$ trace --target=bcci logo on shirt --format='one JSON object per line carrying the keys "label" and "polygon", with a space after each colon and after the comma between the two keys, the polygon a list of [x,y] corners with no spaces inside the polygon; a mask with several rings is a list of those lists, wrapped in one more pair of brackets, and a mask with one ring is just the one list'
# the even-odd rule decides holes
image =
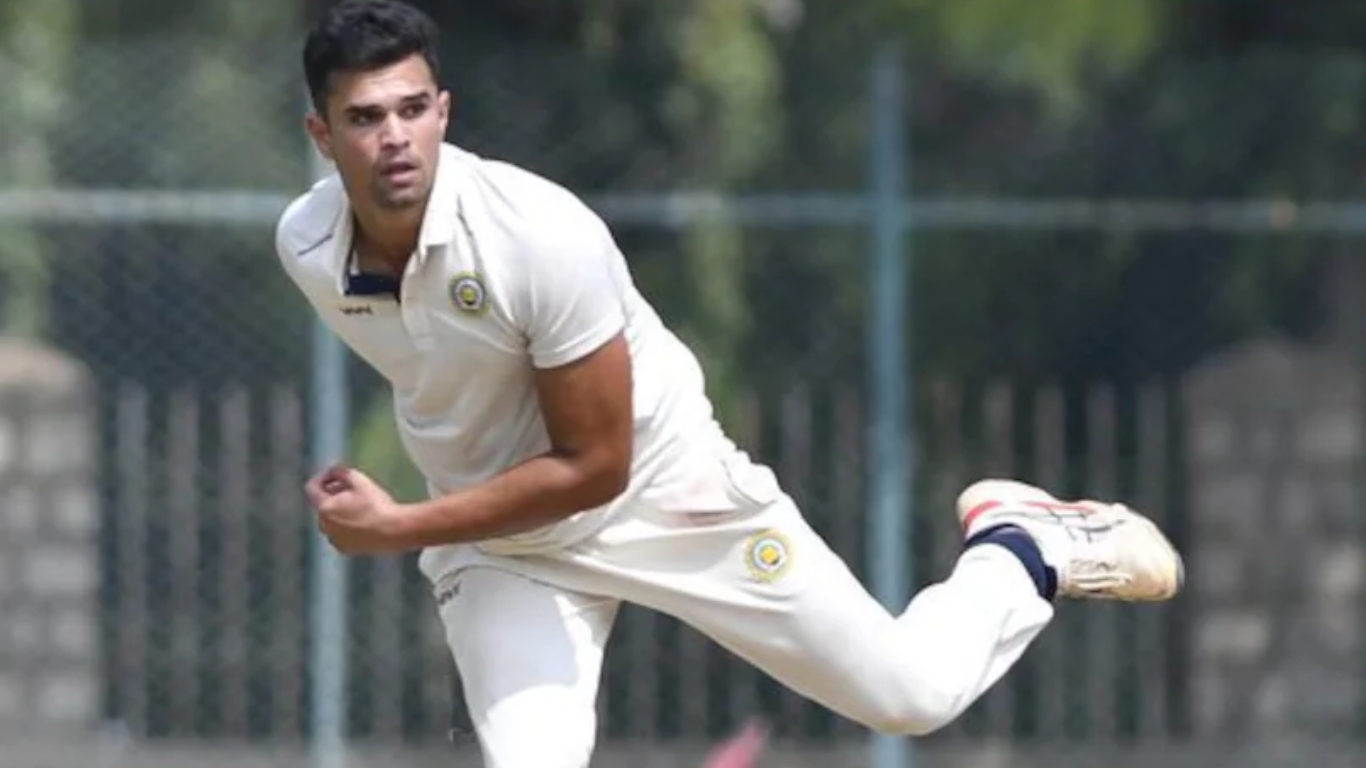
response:
{"label": "bcci logo on shirt", "polygon": [[452,278],[449,289],[449,296],[454,306],[462,312],[469,314],[482,314],[487,307],[487,295],[485,286],[482,279],[477,273],[465,272],[456,275]]}
{"label": "bcci logo on shirt", "polygon": [[770,582],[779,578],[788,567],[791,555],[791,548],[787,539],[775,530],[767,530],[751,536],[746,543],[745,554],[746,565],[752,577],[759,581]]}

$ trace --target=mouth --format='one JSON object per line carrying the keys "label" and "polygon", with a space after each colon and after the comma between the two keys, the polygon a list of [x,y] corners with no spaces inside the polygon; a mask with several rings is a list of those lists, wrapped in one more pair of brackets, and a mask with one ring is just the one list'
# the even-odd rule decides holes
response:
{"label": "mouth", "polygon": [[419,169],[416,164],[408,161],[393,161],[382,165],[379,170],[382,177],[391,182],[401,183],[410,182],[415,179]]}

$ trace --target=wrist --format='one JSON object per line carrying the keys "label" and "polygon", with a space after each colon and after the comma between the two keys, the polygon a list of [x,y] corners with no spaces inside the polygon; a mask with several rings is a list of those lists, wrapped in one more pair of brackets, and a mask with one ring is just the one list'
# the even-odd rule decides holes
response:
{"label": "wrist", "polygon": [[395,504],[394,513],[388,516],[388,535],[405,549],[418,549],[427,546],[427,521],[430,517],[426,502]]}

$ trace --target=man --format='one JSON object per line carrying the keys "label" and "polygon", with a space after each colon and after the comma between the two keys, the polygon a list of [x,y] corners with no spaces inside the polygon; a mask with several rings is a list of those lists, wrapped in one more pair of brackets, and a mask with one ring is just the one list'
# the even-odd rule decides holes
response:
{"label": "man", "polygon": [[327,11],[304,45],[304,69],[317,111],[307,117],[307,132],[338,171],[293,202],[278,223],[277,246],[283,267],[328,325],[392,384],[396,418],[406,451],[428,481],[430,499],[398,502],[357,468],[332,467],[306,482],[322,533],[343,553],[358,555],[415,552],[433,589],[487,766],[494,768],[583,768],[595,746],[595,703],[603,650],[621,600],[676,616],[803,695],[879,732],[928,734],[956,717],[1006,672],[1050,619],[1058,595],[1138,601],[1172,598],[1182,583],[1181,559],[1155,525],[1124,506],[1095,502],[1064,503],[1022,482],[984,481],[965,489],[957,504],[966,547],[947,579],[920,592],[903,612],[893,616],[875,601],[807,523],[771,473],[732,444],[715,422],[698,362],[639,293],[606,225],[566,189],[513,165],[481,158],[444,142],[451,101],[439,85],[434,25],[418,11],[390,0],[349,0]]}

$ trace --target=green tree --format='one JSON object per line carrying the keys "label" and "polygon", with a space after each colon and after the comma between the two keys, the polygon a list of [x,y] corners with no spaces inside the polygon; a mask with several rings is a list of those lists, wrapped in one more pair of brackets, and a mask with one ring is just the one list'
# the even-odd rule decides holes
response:
{"label": "green tree", "polygon": [[[41,3],[12,3],[0,8],[0,65],[10,102],[9,117],[0,123],[0,175],[12,188],[43,189],[55,179],[54,156],[57,151],[50,138],[69,106],[65,84],[78,42],[75,35],[77,4],[70,0],[53,0]],[[49,269],[43,250],[43,238],[35,229],[22,225],[0,225],[0,327],[5,333],[36,337],[46,330]]]}

